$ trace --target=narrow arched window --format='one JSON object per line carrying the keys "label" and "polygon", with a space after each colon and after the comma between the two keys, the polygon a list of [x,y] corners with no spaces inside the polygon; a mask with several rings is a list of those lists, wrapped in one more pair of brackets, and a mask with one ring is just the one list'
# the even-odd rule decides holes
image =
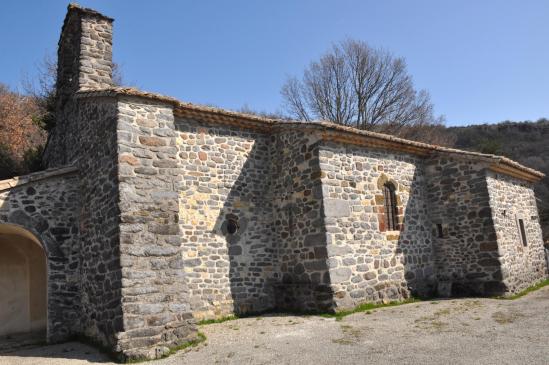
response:
{"label": "narrow arched window", "polygon": [[387,225],[387,230],[398,230],[398,220],[397,215],[398,215],[395,191],[395,187],[392,183],[388,182],[383,185],[383,189],[385,210],[385,214]]}

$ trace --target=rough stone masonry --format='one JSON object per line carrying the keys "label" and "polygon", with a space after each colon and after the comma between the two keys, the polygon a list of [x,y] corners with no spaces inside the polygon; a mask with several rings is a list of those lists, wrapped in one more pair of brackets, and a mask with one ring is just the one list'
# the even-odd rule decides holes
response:
{"label": "rough stone masonry", "polygon": [[60,341],[75,335],[84,335],[126,358],[157,358],[196,336],[195,320],[275,310],[334,311],[364,303],[400,300],[416,295],[510,295],[548,277],[533,184],[544,175],[503,157],[449,149],[323,122],[305,123],[272,119],[190,104],[167,97],[112,85],[112,19],[92,10],[70,4],[59,42],[57,119],[44,154],[48,171],[0,182],[0,225],[16,226],[29,232],[43,245],[48,264],[47,340]]}

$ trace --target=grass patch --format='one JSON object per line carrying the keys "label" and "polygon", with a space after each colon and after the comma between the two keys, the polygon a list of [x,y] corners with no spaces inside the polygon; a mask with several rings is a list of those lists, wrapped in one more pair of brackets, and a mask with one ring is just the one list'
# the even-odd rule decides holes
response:
{"label": "grass patch", "polygon": [[435,312],[434,315],[439,316],[437,317],[449,315],[451,313],[451,309],[449,308],[444,308],[446,309],[442,309]]}
{"label": "grass patch", "polygon": [[519,319],[524,316],[523,315],[519,313],[513,312],[496,312],[492,314],[492,319],[498,323],[501,324],[509,324],[514,322],[518,319]]}
{"label": "grass patch", "polygon": [[[447,328],[449,324],[441,320],[444,317],[449,316],[452,312],[452,308],[445,308],[435,311],[431,316],[424,316],[417,318],[414,322],[416,328],[427,330],[431,330],[435,332],[443,332]],[[462,311],[458,308],[456,308],[458,313]]]}
{"label": "grass patch", "polygon": [[438,333],[442,332],[448,327],[448,323],[442,321],[437,319],[432,319],[435,317],[423,317],[415,321],[416,325],[416,327],[422,329],[427,330],[431,330]]}
{"label": "grass patch", "polygon": [[202,320],[197,323],[197,325],[205,325],[221,323],[234,320],[241,318],[235,315],[229,315],[231,316],[227,316],[216,319],[208,319]]}
{"label": "grass patch", "polygon": [[[193,340],[184,343],[180,345],[169,348],[169,351],[161,356],[159,359],[163,359],[172,355],[179,351],[192,347],[194,347],[205,341],[206,341],[206,337],[203,333],[199,332],[197,334],[197,338]],[[159,360],[157,359],[134,359],[132,360],[126,360],[125,363],[128,364],[132,364],[141,363],[145,362]]]}
{"label": "grass patch", "polygon": [[332,342],[335,343],[343,345],[350,345],[358,343],[361,335],[361,331],[349,325],[341,325],[341,329],[343,333],[343,337],[338,339],[332,339]]}
{"label": "grass patch", "polygon": [[169,352],[162,357],[164,358],[169,356],[179,351],[192,347],[194,347],[205,341],[206,341],[206,337],[202,332],[198,332],[197,334],[197,338],[175,347],[170,348]]}
{"label": "grass patch", "polygon": [[496,297],[496,299],[512,300],[517,299],[542,288],[549,285],[549,279],[546,279],[542,281],[532,286],[531,286],[520,292],[511,296],[504,296]]}
{"label": "grass patch", "polygon": [[403,301],[392,301],[388,303],[378,303],[380,304],[372,303],[363,303],[352,309],[339,311],[335,313],[330,313],[320,314],[321,317],[328,318],[335,318],[337,322],[349,315],[362,312],[370,312],[375,309],[381,308],[392,307],[417,302],[422,300],[415,298],[411,298]]}
{"label": "grass patch", "polygon": [[[318,315],[324,318],[335,318],[337,322],[349,315],[357,313],[366,312],[367,315],[375,312],[375,309],[398,306],[406,304],[421,302],[422,299],[414,297],[401,301],[392,301],[388,303],[363,303],[352,309],[348,310],[343,310],[332,313],[305,312],[299,311],[286,311],[280,312],[276,311],[271,313],[286,314],[307,317],[311,315]],[[197,323],[199,326],[225,322],[239,319],[244,317],[233,315],[228,316],[216,319],[210,319],[202,320]],[[290,319],[288,323],[295,324],[298,322],[293,322]],[[261,317],[257,317],[256,320],[261,320]]]}
{"label": "grass patch", "polygon": [[354,342],[345,338],[341,338],[337,339],[333,339],[331,340],[332,342],[333,343],[341,345],[350,345],[354,344]]}

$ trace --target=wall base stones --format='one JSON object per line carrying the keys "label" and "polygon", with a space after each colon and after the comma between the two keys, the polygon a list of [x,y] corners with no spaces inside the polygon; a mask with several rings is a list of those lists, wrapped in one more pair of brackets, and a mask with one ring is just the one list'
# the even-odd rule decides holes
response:
{"label": "wall base stones", "polygon": [[275,300],[275,309],[283,311],[310,313],[324,313],[334,311],[333,298],[334,294],[330,285],[315,283],[281,283],[274,286]]}

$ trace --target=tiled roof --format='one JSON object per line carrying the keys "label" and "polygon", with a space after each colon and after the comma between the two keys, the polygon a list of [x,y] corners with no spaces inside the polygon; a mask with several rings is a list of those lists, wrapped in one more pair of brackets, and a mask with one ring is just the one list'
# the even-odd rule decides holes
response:
{"label": "tiled roof", "polygon": [[77,97],[122,96],[131,96],[143,98],[169,104],[173,106],[175,114],[194,116],[213,122],[229,122],[240,126],[258,129],[271,130],[289,128],[294,128],[320,130],[325,138],[353,144],[361,144],[399,150],[425,156],[437,154],[448,154],[490,163],[492,168],[498,172],[504,173],[531,181],[537,181],[544,177],[543,173],[520,164],[506,157],[502,156],[461,150],[409,140],[390,135],[353,128],[326,121],[310,122],[303,122],[279,119],[231,111],[213,107],[194,104],[180,101],[174,98],[154,93],[146,92],[134,88],[120,87],[115,87],[106,89],[79,91]]}

